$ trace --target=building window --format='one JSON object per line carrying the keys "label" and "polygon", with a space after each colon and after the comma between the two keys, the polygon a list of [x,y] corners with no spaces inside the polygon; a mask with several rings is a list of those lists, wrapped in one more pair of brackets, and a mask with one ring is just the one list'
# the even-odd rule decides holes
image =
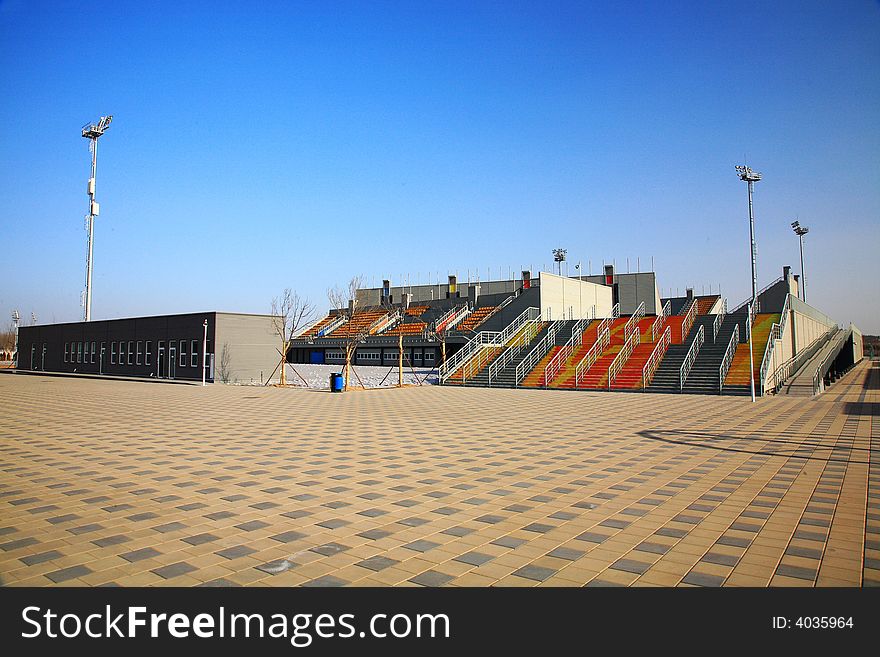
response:
{"label": "building window", "polygon": [[119,365],[125,365],[125,342],[119,340]]}
{"label": "building window", "polygon": [[133,348],[134,344],[133,341],[128,341],[126,356],[127,360],[126,359],[127,365],[133,365]]}
{"label": "building window", "polygon": [[187,367],[186,340],[180,340],[179,343],[179,359],[178,357],[180,367]]}
{"label": "building window", "polygon": [[89,361],[89,342],[87,341],[83,343],[83,363],[88,363]]}
{"label": "building window", "polygon": [[146,341],[145,346],[145,359],[144,364],[148,366],[151,365],[151,359],[152,341]]}
{"label": "building window", "polygon": [[63,362],[67,363],[69,360],[69,343],[65,342],[64,345],[64,349]]}
{"label": "building window", "polygon": [[83,343],[81,342],[77,342],[77,363],[81,363],[82,361],[82,349]]}
{"label": "building window", "polygon": [[432,363],[435,359],[435,354],[432,352],[426,352],[424,355],[424,359],[427,363],[427,361],[432,361]]}
{"label": "building window", "polygon": [[116,342],[114,341],[115,342],[111,342],[111,348],[110,363],[114,365],[116,364],[116,355],[117,351]]}
{"label": "building window", "polygon": [[92,340],[91,344],[90,359],[90,363],[95,363],[96,342]]}
{"label": "building window", "polygon": [[142,341],[137,341],[136,346],[136,362],[135,360],[136,365],[141,365],[142,359]]}
{"label": "building window", "polygon": [[191,340],[191,367],[198,367],[199,354],[198,351],[198,340]]}
{"label": "building window", "polygon": [[105,351],[106,343],[101,341],[100,346],[99,361],[102,367],[103,367],[105,355]]}

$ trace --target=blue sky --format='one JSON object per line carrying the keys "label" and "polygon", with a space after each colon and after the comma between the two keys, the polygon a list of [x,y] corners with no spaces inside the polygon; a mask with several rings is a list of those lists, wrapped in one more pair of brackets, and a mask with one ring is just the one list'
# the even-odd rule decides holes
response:
{"label": "blue sky", "polygon": [[876,2],[671,3],[425,2],[118,2],[87,9],[79,2],[0,1],[0,177],[3,181],[0,325],[15,307],[43,322],[77,320],[85,270],[88,149],[79,127],[109,112],[115,118],[99,148],[93,316],[97,318],[215,309],[267,313],[272,298],[288,285],[327,308],[326,289],[355,275],[416,282],[458,271],[459,278],[552,262],[551,249],[565,246],[572,262],[615,260],[619,271],[653,259],[663,293],[720,286],[733,304],[749,296],[747,194],[733,167],[745,160],[765,176],[756,189],[759,288],[779,275],[785,263],[800,269],[797,242],[788,224],[796,218],[812,229],[806,243],[808,301],[841,322],[855,321],[865,332],[880,333],[880,5]]}

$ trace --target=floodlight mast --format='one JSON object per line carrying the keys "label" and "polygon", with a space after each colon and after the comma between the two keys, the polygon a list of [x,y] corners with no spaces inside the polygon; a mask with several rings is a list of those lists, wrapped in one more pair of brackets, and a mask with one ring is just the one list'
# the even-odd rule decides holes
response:
{"label": "floodlight mast", "polygon": [[87,189],[89,200],[89,212],[87,216],[88,246],[86,276],[86,285],[84,305],[84,318],[86,322],[91,321],[92,280],[93,260],[94,219],[99,213],[99,205],[95,200],[95,188],[98,140],[108,128],[112,120],[112,115],[102,116],[97,124],[86,124],[82,129],[82,136],[90,140],[90,150],[92,155],[90,176]]}
{"label": "floodlight mast", "polygon": [[799,221],[795,220],[791,225],[795,233],[799,237],[800,247],[801,271],[801,281],[802,297],[805,304],[806,302],[806,286],[805,284],[806,278],[804,266],[804,246],[803,237],[809,232],[809,228],[799,224]]}
{"label": "floodlight mast", "polygon": [[562,264],[566,259],[567,249],[558,248],[553,250],[554,260],[558,264],[559,274],[561,277]]}
{"label": "floodlight mast", "polygon": [[[751,254],[752,298],[747,321],[751,323],[752,310],[757,301],[756,255],[753,203],[753,183],[761,180],[761,174],[752,170],[747,166],[738,164],[735,168],[740,179],[748,183],[748,198],[750,229],[750,250]],[[755,393],[754,368],[752,333],[749,329],[750,371],[750,385],[752,402],[756,402]]]}

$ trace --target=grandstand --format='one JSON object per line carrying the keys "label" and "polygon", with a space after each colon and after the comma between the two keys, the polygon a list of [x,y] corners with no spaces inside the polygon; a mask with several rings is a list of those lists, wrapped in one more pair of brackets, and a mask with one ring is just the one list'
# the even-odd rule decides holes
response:
{"label": "grandstand", "polygon": [[[723,294],[697,295],[660,299],[654,273],[618,274],[609,265],[602,276],[563,277],[542,272],[535,278],[525,271],[521,280],[459,284],[451,276],[448,284],[393,289],[386,280],[382,288],[358,290],[359,303],[375,303],[352,320],[332,328],[337,311],[333,311],[294,343],[288,358],[294,362],[331,362],[345,338],[360,330],[363,334],[355,362],[385,363],[396,358],[401,343],[410,362],[437,367],[441,383],[449,385],[744,395],[750,393],[749,338],[752,344],[751,364],[758,393],[784,391],[784,380],[798,376],[803,384],[793,389],[803,392],[808,378],[816,391],[861,357],[861,336],[853,326],[845,331],[820,312],[798,300],[797,279],[786,266],[781,277],[762,289],[754,305],[744,301],[730,312]],[[395,319],[377,332],[364,331],[387,315]],[[445,341],[446,361],[442,362],[439,343]]]}

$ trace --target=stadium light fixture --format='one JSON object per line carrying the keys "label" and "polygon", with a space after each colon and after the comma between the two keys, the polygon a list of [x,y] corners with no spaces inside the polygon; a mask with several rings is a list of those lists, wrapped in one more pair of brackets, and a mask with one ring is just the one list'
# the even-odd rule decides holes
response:
{"label": "stadium light fixture", "polygon": [[[746,165],[737,165],[735,168],[740,179],[748,183],[748,198],[750,229],[750,241],[752,288],[752,305],[757,303],[756,255],[755,233],[754,228],[753,195],[753,184],[761,180],[763,176]],[[750,385],[752,402],[756,402],[755,395],[754,366],[752,333],[750,329],[749,334],[750,366]],[[751,322],[751,311],[748,321]]]}
{"label": "stadium light fixture", "polygon": [[805,226],[801,226],[798,220],[791,223],[792,228],[795,234],[799,237],[800,247],[801,271],[801,280],[802,298],[805,304],[806,302],[806,288],[805,284],[806,278],[804,266],[804,244],[803,239],[805,235],[809,233],[809,228]]}
{"label": "stadium light fixture", "polygon": [[90,177],[88,182],[87,191],[89,198],[89,212],[86,217],[88,236],[88,243],[86,277],[86,287],[84,297],[84,318],[86,322],[91,321],[92,278],[93,260],[94,219],[99,213],[99,205],[95,199],[95,188],[98,140],[110,126],[113,115],[101,116],[97,124],[87,124],[82,127],[82,137],[90,140],[90,149],[92,157]]}
{"label": "stadium light fixture", "polygon": [[561,277],[562,264],[566,259],[567,249],[558,248],[553,250],[554,260],[558,266],[559,274]]}

